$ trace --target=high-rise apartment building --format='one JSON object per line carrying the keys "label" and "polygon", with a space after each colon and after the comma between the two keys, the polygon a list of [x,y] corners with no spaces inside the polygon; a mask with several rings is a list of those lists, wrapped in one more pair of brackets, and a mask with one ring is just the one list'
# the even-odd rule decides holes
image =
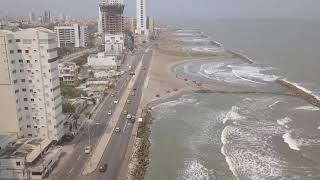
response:
{"label": "high-rise apartment building", "polygon": [[146,7],[146,0],[137,0],[136,8],[137,12],[136,16],[137,22],[136,34],[148,36],[149,32],[147,28],[147,24]]}
{"label": "high-rise apartment building", "polygon": [[87,46],[88,36],[88,27],[86,26],[81,26],[78,24],[73,24],[75,25],[67,26],[56,26],[55,25],[54,30],[56,34],[56,41],[58,45],[58,47],[85,47]]}
{"label": "high-rise apartment building", "polygon": [[16,133],[20,137],[38,137],[53,140],[58,140],[64,135],[64,118],[62,114],[62,101],[60,93],[60,85],[58,73],[58,67],[57,46],[55,40],[55,33],[45,28],[30,29],[20,30],[16,32],[6,31],[0,31],[0,95],[1,93],[0,110],[1,117],[0,120],[0,132]]}
{"label": "high-rise apartment building", "polygon": [[98,29],[99,33],[104,34],[120,34],[124,32],[124,19],[123,15],[124,7],[123,0],[101,0],[99,6],[99,16]]}

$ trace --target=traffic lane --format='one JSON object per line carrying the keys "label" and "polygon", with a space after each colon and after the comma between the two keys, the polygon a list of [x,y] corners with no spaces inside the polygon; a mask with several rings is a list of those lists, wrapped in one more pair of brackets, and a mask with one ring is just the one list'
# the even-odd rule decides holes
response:
{"label": "traffic lane", "polygon": [[[126,141],[120,140],[120,142],[124,142],[120,144],[122,144],[122,147],[126,145],[128,145],[129,138],[129,134],[131,134],[132,128],[131,126],[128,132],[129,132],[131,133],[127,133],[127,134],[124,138],[124,140],[128,140]],[[121,119],[117,124],[117,127],[124,127],[124,123],[126,125],[127,121],[125,120],[123,120],[123,119],[127,118],[123,115],[123,111],[122,114],[122,121]],[[114,146],[113,141],[114,143],[114,134],[116,133],[113,133],[111,139],[110,144],[111,142],[111,147],[116,147],[118,146]],[[123,94],[123,90],[125,90],[121,88],[120,93],[122,97]],[[119,167],[121,165],[122,161],[121,161],[119,165],[118,163],[116,167]],[[122,154],[124,154],[124,153],[126,149],[127,148],[121,148],[124,150]],[[126,103],[125,108],[127,108],[128,107]],[[127,132],[126,129],[123,131]],[[108,151],[108,148],[105,150]],[[106,153],[106,152],[105,151],[104,156]],[[109,153],[107,153],[107,154],[111,154]],[[105,157],[101,158],[104,159],[104,158]],[[102,164],[104,164],[103,161]],[[112,152],[114,152],[113,150]],[[117,174],[116,172],[115,174]],[[130,109],[131,111],[131,108]]]}
{"label": "traffic lane", "polygon": [[[105,179],[116,179],[118,176],[120,169],[121,166],[125,156],[131,135],[133,126],[132,127],[133,124],[129,122],[131,120],[127,120],[125,115],[123,113],[126,110],[131,114],[136,116],[136,113],[138,109],[139,104],[140,104],[143,81],[144,73],[141,71],[139,74],[139,76],[135,85],[137,88],[138,93],[134,96],[129,97],[128,99],[132,100],[131,104],[126,104],[122,112],[122,116],[121,121],[118,125],[118,127],[122,127],[122,132],[124,132],[124,135],[120,135],[120,140],[113,137],[112,136],[111,143],[107,145],[110,147],[110,151],[108,150],[103,154],[107,156],[105,157],[107,158],[103,157],[103,161],[100,164],[100,166],[106,163],[108,163],[109,164],[107,176],[99,175],[97,175],[100,180],[102,176]],[[114,146],[113,141],[121,142],[121,145],[120,150],[118,146]],[[117,152],[115,156],[114,152]],[[133,92],[132,90],[131,93]]]}
{"label": "traffic lane", "polygon": [[[88,146],[88,136],[86,136],[83,132],[80,138],[78,135],[74,140],[74,141],[78,142],[77,143],[74,150],[73,151],[72,155],[64,167],[62,171],[56,173],[58,174],[51,177],[54,179],[56,176],[58,180],[62,178],[57,177],[62,175],[62,177],[66,176],[75,176],[80,174],[82,173],[78,171],[82,169],[83,169],[84,162],[86,162],[88,158],[89,157],[84,154],[84,149],[87,144]],[[106,121],[106,122],[100,125],[102,126],[97,129],[93,129],[99,132],[95,134],[96,138],[95,139],[93,134],[92,137],[92,144],[95,144],[99,136],[104,129],[103,127],[105,127],[110,119],[110,117],[106,117],[105,115],[101,115],[99,118],[95,118],[99,121],[96,122],[100,122],[104,120]],[[125,74],[124,78],[120,79],[119,84],[118,82],[119,87],[123,87],[123,84],[127,82],[123,80],[127,77]],[[111,104],[113,101],[113,99],[108,97],[107,101],[106,102],[103,106],[107,104]],[[71,163],[69,162],[78,162],[76,163]],[[102,108],[105,109],[105,107]]]}

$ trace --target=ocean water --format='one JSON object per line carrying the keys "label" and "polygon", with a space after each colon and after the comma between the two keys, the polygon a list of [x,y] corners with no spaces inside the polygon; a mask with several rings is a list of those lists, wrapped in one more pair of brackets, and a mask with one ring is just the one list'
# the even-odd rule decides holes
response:
{"label": "ocean water", "polygon": [[226,48],[244,53],[257,62],[280,69],[287,79],[298,83],[319,94],[320,90],[320,52],[319,54],[320,48],[319,44],[320,40],[320,21],[286,20],[211,20],[199,20],[195,21],[178,21],[173,23],[186,28],[199,29],[204,32],[214,40],[222,43]]}
{"label": "ocean water", "polygon": [[[200,28],[202,32],[200,37],[198,31],[183,31],[177,34],[178,38],[188,39],[188,47],[198,47],[200,42],[208,41],[208,36],[213,40],[221,42],[225,48],[237,51],[241,50],[256,62],[252,64],[243,63],[240,59],[227,59],[197,60],[176,65],[173,69],[179,78],[225,87],[218,93],[187,93],[172,101],[166,102],[154,107],[152,113],[154,120],[151,131],[151,162],[145,180],[213,180],[217,179],[226,180],[270,180],[278,179],[289,180],[315,180],[320,179],[320,108],[311,105],[301,98],[281,95],[286,90],[273,81],[279,78],[285,78],[298,83],[296,86],[302,86],[310,90],[312,94],[318,94],[320,71],[316,71],[320,64],[316,59],[320,56],[314,51],[310,52],[311,45],[316,49],[320,47],[316,45],[318,24],[295,22],[271,22],[267,21],[259,22],[252,21],[240,22],[227,21],[216,24],[188,24],[189,28]],[[274,41],[269,40],[274,30]],[[302,48],[301,54],[296,50],[298,46]],[[304,57],[304,63],[298,59]],[[315,36],[313,40],[307,37]],[[299,31],[310,34],[305,35]],[[281,46],[285,44],[293,46]],[[301,34],[302,37],[295,37]]]}

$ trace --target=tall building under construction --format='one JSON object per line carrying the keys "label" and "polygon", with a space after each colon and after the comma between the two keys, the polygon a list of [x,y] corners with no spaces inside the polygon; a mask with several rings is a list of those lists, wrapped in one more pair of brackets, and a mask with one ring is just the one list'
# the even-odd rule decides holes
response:
{"label": "tall building under construction", "polygon": [[124,16],[123,18],[124,5],[123,0],[101,0],[99,6],[99,33],[104,34],[119,34],[123,33],[124,29]]}

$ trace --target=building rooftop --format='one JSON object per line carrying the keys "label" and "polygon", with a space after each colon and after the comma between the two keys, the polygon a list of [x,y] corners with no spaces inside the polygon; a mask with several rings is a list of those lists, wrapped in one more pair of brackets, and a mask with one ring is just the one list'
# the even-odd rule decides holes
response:
{"label": "building rooftop", "polygon": [[26,158],[27,162],[33,162],[40,154],[43,150],[49,146],[51,142],[50,140],[34,139],[19,139],[9,145],[4,149],[0,151],[0,159],[7,159]]}

